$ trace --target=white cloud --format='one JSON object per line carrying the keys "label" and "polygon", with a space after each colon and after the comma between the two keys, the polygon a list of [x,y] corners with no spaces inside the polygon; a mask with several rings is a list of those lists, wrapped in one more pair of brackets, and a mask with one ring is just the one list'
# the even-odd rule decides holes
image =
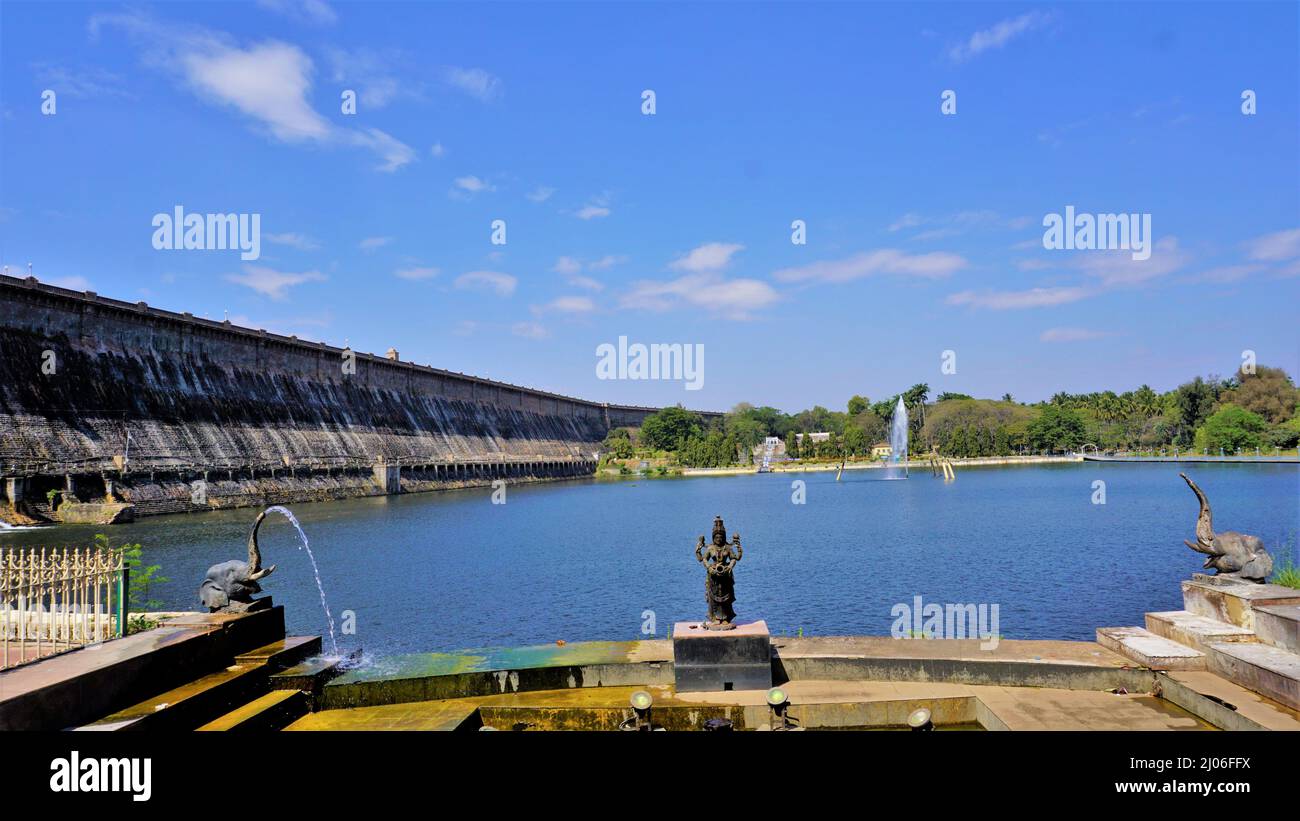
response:
{"label": "white cloud", "polygon": [[499,97],[502,91],[502,84],[499,78],[480,68],[471,68],[449,67],[443,71],[443,80],[452,87],[484,102],[488,102]]}
{"label": "white cloud", "polygon": [[881,249],[873,251],[860,253],[844,259],[815,262],[807,265],[781,269],[772,274],[775,279],[786,282],[815,281],[834,283],[845,282],[877,274],[891,274],[924,278],[939,278],[946,277],[966,266],[968,262],[961,256],[945,252],[935,252],[913,255],[893,249]]}
{"label": "white cloud", "polygon": [[972,58],[986,51],[1001,48],[1016,38],[1033,30],[1041,28],[1054,20],[1054,14],[1037,11],[1032,11],[1018,17],[1005,19],[988,28],[974,32],[967,41],[950,49],[949,56],[955,62],[961,62]]}
{"label": "white cloud", "polygon": [[495,191],[496,187],[485,180],[473,175],[467,175],[453,179],[453,187],[448,196],[455,198],[466,198],[478,193]]}
{"label": "white cloud", "polygon": [[588,270],[602,271],[624,263],[628,261],[628,257],[624,255],[607,255],[587,264]]}
{"label": "white cloud", "polygon": [[455,287],[459,289],[480,290],[489,290],[500,296],[510,296],[515,290],[517,283],[517,278],[508,274],[490,271],[473,271],[461,275],[454,282]]}
{"label": "white cloud", "polygon": [[133,97],[126,89],[126,82],[121,76],[100,68],[70,69],[65,67],[43,63],[36,63],[32,66],[36,78],[43,88],[50,88],[60,95],[76,98],[87,98],[102,99],[123,98],[132,99]]}
{"label": "white cloud", "polygon": [[380,170],[391,171],[413,160],[415,152],[391,136],[376,128],[357,131],[336,127],[314,109],[309,101],[314,71],[313,61],[297,46],[271,39],[241,48],[230,35],[195,26],[167,25],[139,12],[92,16],[90,23],[91,37],[97,37],[103,28],[119,28],[144,47],[144,63],[172,74],[201,99],[240,112],[274,140],[293,145],[308,143],[365,147],[381,155]]}
{"label": "white cloud", "polygon": [[966,291],[950,295],[945,302],[950,305],[967,305],[972,307],[996,310],[1009,310],[1056,306],[1082,300],[1095,294],[1096,290],[1075,286],[1065,287],[1033,288],[1019,291],[983,292]]}
{"label": "white cloud", "polygon": [[430,148],[430,154],[435,157],[440,158],[444,156],[446,152],[444,147],[440,142],[433,144]]}
{"label": "white cloud", "polygon": [[904,215],[890,225],[887,230],[894,232],[905,229],[920,226],[924,221],[920,215],[913,213],[904,214]]}
{"label": "white cloud", "polygon": [[332,79],[339,87],[335,92],[345,88],[357,91],[358,112],[382,109],[399,97],[420,97],[418,90],[400,81],[391,71],[393,64],[403,61],[399,53],[381,53],[368,49],[360,49],[355,51],[334,48],[327,50],[332,67]]}
{"label": "white cloud", "polygon": [[608,216],[612,211],[606,206],[594,204],[588,204],[577,211],[576,215],[579,219],[588,220],[595,218],[602,218]]}
{"label": "white cloud", "polygon": [[408,280],[423,280],[436,277],[440,273],[440,269],[436,267],[408,267],[393,272],[397,277]]}
{"label": "white cloud", "polygon": [[620,305],[625,308],[662,311],[684,304],[704,308],[733,319],[749,319],[753,313],[774,303],[779,299],[779,295],[768,283],[753,279],[727,279],[716,273],[688,274],[670,281],[642,281],[635,283],[631,291],[621,298]]}
{"label": "white cloud", "polygon": [[1090,251],[1074,252],[1073,266],[1093,277],[1100,279],[1102,285],[1108,287],[1134,285],[1163,276],[1179,269],[1188,261],[1188,256],[1179,250],[1177,238],[1170,236],[1155,242],[1149,258],[1144,260],[1132,260],[1132,251],[1125,250],[1109,251]]}
{"label": "white cloud", "polygon": [[567,279],[568,283],[573,286],[595,291],[601,291],[604,287],[603,283],[593,278],[582,276],[572,276]]}
{"label": "white cloud", "polygon": [[273,234],[269,233],[264,235],[265,240],[274,244],[283,245],[304,251],[317,250],[320,246],[318,242],[312,238],[300,233],[288,232],[290,233]]}
{"label": "white cloud", "polygon": [[578,259],[568,256],[560,256],[551,270],[566,275],[570,275],[578,273],[581,269],[581,263]]}
{"label": "white cloud", "polygon": [[389,244],[393,241],[394,237],[384,236],[372,237],[364,238],[359,244],[359,248],[364,251],[372,251]]}
{"label": "white cloud", "polygon": [[531,202],[539,203],[544,202],[548,199],[555,193],[556,189],[551,187],[542,186],[538,186],[535,190],[525,195]]}
{"label": "white cloud", "polygon": [[531,339],[542,339],[548,337],[549,333],[540,323],[534,322],[518,322],[513,325],[511,330],[514,335]]}
{"label": "white cloud", "polygon": [[1040,336],[1040,340],[1046,342],[1064,342],[1087,341],[1108,337],[1114,335],[1110,332],[1074,327],[1060,327],[1046,330]]}
{"label": "white cloud", "polygon": [[713,242],[698,246],[675,260],[669,265],[670,269],[695,273],[722,270],[730,264],[732,256],[744,248],[742,244]]}
{"label": "white cloud", "polygon": [[266,9],[283,15],[299,21],[322,25],[332,24],[336,22],[338,18],[336,13],[330,5],[324,0],[257,0],[258,5]]}
{"label": "white cloud", "polygon": [[1300,257],[1300,228],[1281,231],[1256,238],[1246,243],[1248,253],[1251,259],[1263,261],[1280,261]]}
{"label": "white cloud", "polygon": [[314,270],[300,273],[282,272],[265,266],[255,265],[244,265],[242,273],[226,275],[226,280],[242,285],[276,300],[284,299],[290,287],[308,282],[326,280],[325,276]]}
{"label": "white cloud", "polygon": [[595,310],[595,302],[588,297],[582,296],[562,296],[536,309],[540,313],[550,312],[571,313],[587,313]]}

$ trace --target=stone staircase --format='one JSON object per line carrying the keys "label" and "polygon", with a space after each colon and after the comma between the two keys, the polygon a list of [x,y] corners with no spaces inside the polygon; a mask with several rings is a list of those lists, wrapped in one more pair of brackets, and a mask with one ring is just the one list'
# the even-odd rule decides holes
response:
{"label": "stone staircase", "polygon": [[1198,574],[1182,584],[1184,610],[1146,614],[1145,627],[1098,628],[1097,642],[1149,669],[1171,671],[1207,671],[1296,711],[1300,709],[1300,590],[1274,585],[1243,582],[1235,579]]}
{"label": "stone staircase", "polygon": [[303,677],[281,679],[279,674],[312,663],[321,650],[321,638],[317,636],[288,636],[256,649],[236,655],[231,666],[203,676],[75,729],[81,731],[160,730],[209,730],[280,729],[308,712],[312,704],[310,693],[299,688]]}

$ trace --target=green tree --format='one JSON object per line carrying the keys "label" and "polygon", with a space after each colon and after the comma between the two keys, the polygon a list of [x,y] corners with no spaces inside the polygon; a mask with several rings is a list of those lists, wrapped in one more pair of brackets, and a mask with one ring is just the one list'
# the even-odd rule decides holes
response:
{"label": "green tree", "polygon": [[701,437],[703,433],[698,415],[679,406],[665,408],[646,417],[642,424],[640,432],[640,441],[646,447],[656,450],[677,451],[683,443],[693,438]]}
{"label": "green tree", "polygon": [[1245,449],[1252,449],[1265,446],[1268,425],[1264,418],[1243,408],[1233,405],[1225,405],[1209,417],[1201,427],[1196,430],[1194,445],[1198,450],[1208,448],[1211,453],[1221,450],[1230,454],[1237,453]]}
{"label": "green tree", "polygon": [[867,410],[870,406],[870,402],[867,397],[859,395],[854,395],[849,400],[847,404],[847,411],[850,416],[857,416]]}
{"label": "green tree", "polygon": [[1053,404],[1043,405],[1038,416],[1030,422],[1027,428],[1027,437],[1032,448],[1055,453],[1075,450],[1084,443],[1085,431],[1084,421],[1077,411],[1071,408]]}
{"label": "green tree", "polygon": [[634,447],[630,432],[627,428],[615,428],[610,430],[601,446],[603,452],[608,456],[619,459],[626,459],[632,457],[634,453]]}

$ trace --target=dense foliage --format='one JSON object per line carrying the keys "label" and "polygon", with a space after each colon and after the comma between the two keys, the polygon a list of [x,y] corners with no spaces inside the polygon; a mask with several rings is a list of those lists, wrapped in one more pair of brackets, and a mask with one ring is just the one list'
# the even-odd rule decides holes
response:
{"label": "dense foliage", "polygon": [[[707,421],[678,405],[648,416],[639,431],[622,428],[610,432],[603,449],[607,456],[622,459],[649,453],[671,454],[683,466],[712,467],[752,463],[755,451],[767,436],[781,437],[791,458],[835,459],[870,456],[873,445],[888,439],[890,422],[900,396],[909,415],[909,451],[914,454],[936,453],[957,458],[1098,450],[1177,449],[1233,454],[1261,449],[1294,448],[1300,441],[1300,392],[1283,369],[1259,366],[1254,372],[1227,379],[1198,377],[1162,394],[1145,385],[1120,394],[1110,391],[1081,394],[1058,393],[1045,403],[1021,404],[1005,393],[1000,400],[978,399],[960,393],[942,392],[931,402],[929,385],[922,383],[875,403],[863,395],[853,395],[842,412],[818,406],[792,414],[743,402],[719,419]],[[826,441],[799,440],[798,433],[830,433]]]}

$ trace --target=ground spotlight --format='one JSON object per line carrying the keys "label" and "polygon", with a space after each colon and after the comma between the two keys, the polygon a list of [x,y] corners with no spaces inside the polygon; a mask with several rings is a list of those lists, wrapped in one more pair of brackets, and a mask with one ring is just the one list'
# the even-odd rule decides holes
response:
{"label": "ground spotlight", "polygon": [[790,704],[788,694],[783,688],[778,686],[767,690],[766,699],[771,711],[769,728],[773,731],[799,729],[787,713]]}
{"label": "ground spotlight", "polygon": [[644,690],[638,690],[631,695],[630,702],[633,712],[631,719],[626,720],[620,725],[620,729],[636,731],[650,731],[652,727],[650,719],[650,711],[653,704],[653,698],[649,692]]}
{"label": "ground spotlight", "polygon": [[934,730],[931,712],[928,708],[919,708],[911,713],[908,718],[908,725],[912,731],[930,731]]}

